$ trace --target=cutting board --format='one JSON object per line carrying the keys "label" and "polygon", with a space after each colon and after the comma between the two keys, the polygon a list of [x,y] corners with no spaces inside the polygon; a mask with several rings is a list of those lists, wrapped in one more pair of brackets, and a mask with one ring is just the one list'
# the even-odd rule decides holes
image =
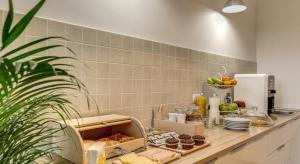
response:
{"label": "cutting board", "polygon": [[[158,162],[158,164],[165,164],[180,158],[181,157],[180,153],[179,153],[172,151],[170,152],[174,152],[174,156],[164,160],[163,162]],[[114,163],[112,164],[123,164],[120,160],[116,160],[112,162]],[[143,156],[142,154],[143,154],[143,153],[144,152],[137,154]],[[158,148],[153,148],[156,149],[160,149]],[[164,151],[166,151],[165,149]]]}
{"label": "cutting board", "polygon": [[180,145],[178,148],[179,149],[175,149],[169,148],[164,145],[160,147],[160,148],[172,151],[179,153],[184,156],[185,155],[186,155],[193,152],[204,148],[210,145],[210,142],[209,141],[205,141],[204,144],[203,144],[199,146],[194,145],[193,149],[187,150],[182,149]]}

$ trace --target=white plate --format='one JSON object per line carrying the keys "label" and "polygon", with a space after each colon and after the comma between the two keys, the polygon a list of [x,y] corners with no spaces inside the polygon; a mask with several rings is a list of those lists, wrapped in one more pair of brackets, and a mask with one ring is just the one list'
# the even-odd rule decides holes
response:
{"label": "white plate", "polygon": [[244,129],[248,129],[249,127],[235,126],[223,126],[226,128],[237,129],[241,129],[239,128]]}
{"label": "white plate", "polygon": [[227,127],[223,127],[226,129],[231,130],[244,131],[250,129],[248,128],[235,128]]}
{"label": "white plate", "polygon": [[232,123],[223,124],[226,126],[250,126],[250,124],[249,123],[245,124],[240,124]]}
{"label": "white plate", "polygon": [[224,124],[224,126],[229,127],[250,127],[250,125],[248,124]]}
{"label": "white plate", "polygon": [[225,120],[223,121],[228,122],[226,121],[233,122],[249,122],[252,120],[243,118],[235,117],[228,117],[223,119]]}
{"label": "white plate", "polygon": [[231,121],[224,121],[224,124],[249,124],[250,122],[251,121],[247,122],[249,121],[245,122],[241,122]]}
{"label": "white plate", "polygon": [[251,125],[249,124],[224,124],[224,126],[236,126],[245,127],[249,127]]}

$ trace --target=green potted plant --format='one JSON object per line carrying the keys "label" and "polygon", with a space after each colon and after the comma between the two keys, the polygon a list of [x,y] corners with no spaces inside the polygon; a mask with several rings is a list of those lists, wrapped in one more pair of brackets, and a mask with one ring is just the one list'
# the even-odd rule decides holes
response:
{"label": "green potted plant", "polygon": [[2,39],[2,43],[0,51],[0,164],[8,164],[31,163],[42,157],[49,156],[55,151],[59,149],[51,140],[59,131],[64,130],[64,127],[54,128],[53,124],[57,123],[57,120],[64,120],[79,115],[75,107],[69,99],[69,91],[77,91],[86,93],[87,101],[91,100],[83,83],[69,72],[74,66],[64,63],[62,59],[76,60],[76,55],[72,50],[66,47],[70,52],[74,53],[75,56],[63,57],[52,55],[38,55],[49,50],[65,46],[61,45],[51,45],[43,46],[43,43],[53,39],[66,39],[58,36],[41,38],[10,50],[7,48],[22,34],[33,18],[43,5],[46,0],[41,0],[13,26],[14,15],[13,0],[8,0],[9,4],[9,9],[3,26]]}

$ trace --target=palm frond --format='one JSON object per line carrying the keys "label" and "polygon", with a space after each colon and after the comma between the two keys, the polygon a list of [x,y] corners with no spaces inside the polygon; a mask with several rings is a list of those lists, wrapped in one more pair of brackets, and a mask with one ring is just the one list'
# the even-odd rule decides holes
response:
{"label": "palm frond", "polygon": [[23,18],[10,30],[12,24],[13,18],[13,11],[14,13],[13,7],[12,0],[9,0],[9,10],[7,18],[4,25],[5,28],[4,35],[2,38],[2,46],[1,50],[3,50],[5,48],[18,38],[26,28],[29,24],[33,18],[43,5],[45,2],[45,0],[40,0]]}
{"label": "palm frond", "polygon": [[49,40],[55,39],[68,40],[62,37],[54,36],[56,37],[47,37],[35,40],[19,47],[15,49],[10,51],[3,55],[3,57],[7,57],[18,52],[27,48],[31,48],[29,47],[34,46],[38,44]]}
{"label": "palm frond", "polygon": [[[56,36],[42,38],[20,46],[3,54],[0,54],[0,134],[1,138],[0,143],[0,164],[29,164],[41,157],[50,156],[52,152],[60,149],[56,144],[51,141],[59,131],[64,130],[65,126],[53,126],[53,124],[57,124],[57,120],[65,121],[67,118],[80,116],[76,108],[69,99],[70,95],[69,93],[74,91],[83,92],[86,96],[89,108],[90,100],[88,92],[84,84],[73,75],[68,72],[75,67],[71,64],[64,64],[63,59],[77,60],[75,52],[69,48],[62,45],[51,45],[37,47],[42,43],[54,39],[68,40],[62,37]],[[16,40],[26,28],[35,15],[45,3],[45,0],[41,0],[12,28],[14,9],[12,0],[8,0],[9,4],[9,10],[3,27],[2,44],[0,53]],[[63,57],[52,55],[47,55],[39,56],[39,54],[59,47],[63,47],[70,51],[74,56]]]}

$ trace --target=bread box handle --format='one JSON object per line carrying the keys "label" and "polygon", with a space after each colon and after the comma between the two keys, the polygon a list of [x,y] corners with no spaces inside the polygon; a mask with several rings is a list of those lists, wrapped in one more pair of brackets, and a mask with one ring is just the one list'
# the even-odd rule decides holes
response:
{"label": "bread box handle", "polygon": [[118,155],[117,156],[129,153],[130,152],[126,149],[120,147],[117,147],[113,148],[113,149],[111,153],[114,155]]}

